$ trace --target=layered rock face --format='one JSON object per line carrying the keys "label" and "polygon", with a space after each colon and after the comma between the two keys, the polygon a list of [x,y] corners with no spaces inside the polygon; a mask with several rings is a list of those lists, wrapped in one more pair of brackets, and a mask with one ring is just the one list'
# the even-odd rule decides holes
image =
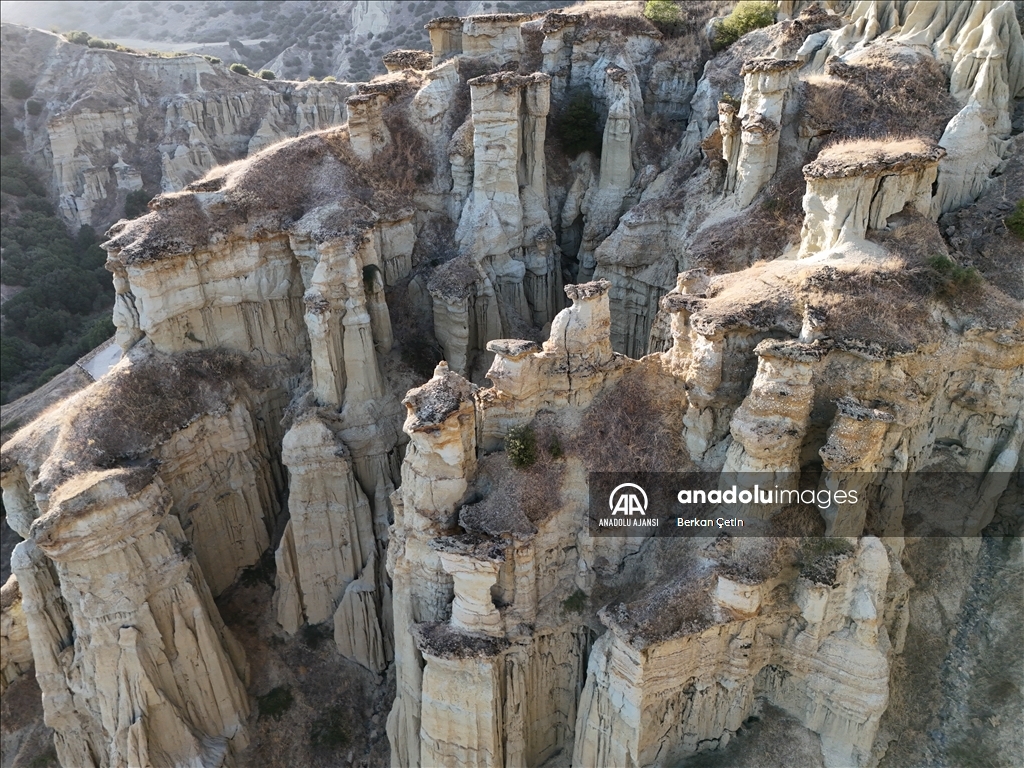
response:
{"label": "layered rock face", "polygon": [[[884,78],[878,62],[890,55],[908,63],[920,56],[937,65],[947,81],[956,117],[927,137],[924,128],[940,105],[907,94],[904,117],[892,116],[889,126],[914,124],[911,114],[920,109],[921,138],[927,145],[892,152],[920,158],[918,180],[886,178],[911,174],[911,167],[892,171],[863,168],[843,174],[852,189],[844,195],[853,202],[852,186],[908,187],[905,192],[879,194],[892,202],[891,217],[899,197],[933,220],[947,210],[976,199],[1008,154],[1009,119],[1021,94],[1022,49],[1012,5],[965,2],[954,9],[927,3],[898,4],[873,2],[844,5],[798,4],[785,11],[794,18],[752,35],[734,48],[732,69],[711,61],[691,100],[689,126],[678,148],[682,158],[699,154],[702,142],[714,161],[681,184],[653,183],[635,208],[627,212],[597,251],[594,275],[612,281],[613,342],[618,350],[636,357],[649,351],[657,299],[672,289],[677,272],[710,265],[728,240],[743,242],[736,255],[747,264],[798,248],[796,233],[769,221],[759,222],[762,235],[769,229],[785,230],[759,244],[754,236],[738,234],[753,219],[778,209],[795,170],[815,159],[809,174],[824,179],[814,168],[823,140],[835,145],[846,136],[892,145],[883,115],[862,127],[836,110],[825,125],[810,95],[816,87],[829,86],[827,98],[840,103],[843,83],[858,88],[869,70]],[[804,198],[809,220],[833,215],[822,210],[833,205]],[[847,222],[847,205],[838,205],[834,223],[835,232],[864,217],[858,213]],[[821,247],[809,245],[806,231],[799,246],[802,256],[822,251]],[[709,189],[721,189],[725,194],[714,206],[706,205]],[[674,269],[652,254],[669,252],[675,260]],[[865,145],[854,151],[854,155],[871,153],[879,148]],[[866,223],[868,229],[886,228],[880,218]],[[740,103],[720,98],[729,91]],[[724,169],[717,164],[720,143]],[[874,181],[852,181],[856,176],[870,177]],[[806,194],[818,183],[808,181]],[[910,138],[902,128],[896,135]]]}
{"label": "layered rock face", "polygon": [[112,470],[82,475],[65,484],[48,499],[47,511],[22,533],[29,539],[17,546],[11,562],[20,586],[48,726],[54,728],[58,756],[63,765],[221,765],[228,752],[247,745],[244,723],[249,707],[243,684],[247,674],[243,652],[222,623],[197,562],[188,554],[187,541],[175,516],[168,517],[170,494],[151,470]]}
{"label": "layered rock face", "polygon": [[60,216],[73,228],[87,224],[99,228],[107,227],[121,216],[126,195],[131,191],[168,192],[179,190],[219,164],[244,157],[286,137],[342,123],[347,119],[345,103],[355,86],[343,83],[276,83],[229,73],[226,64],[213,64],[198,55],[165,58],[95,49],[69,43],[55,34],[4,23],[5,60],[12,67],[11,76],[18,76],[33,85],[33,99],[43,104],[41,114],[18,121],[31,156],[51,178]]}

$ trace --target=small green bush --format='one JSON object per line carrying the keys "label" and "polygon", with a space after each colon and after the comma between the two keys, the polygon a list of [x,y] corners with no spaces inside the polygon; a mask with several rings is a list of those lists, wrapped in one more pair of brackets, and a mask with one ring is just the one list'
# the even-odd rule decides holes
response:
{"label": "small green bush", "polygon": [[77,30],[73,30],[64,35],[65,39],[72,43],[82,45],[87,45],[92,37],[88,32]]}
{"label": "small green bush", "polygon": [[729,15],[716,26],[713,48],[718,51],[725,49],[750,31],[768,26],[775,23],[776,8],[774,3],[763,0],[741,0]]}
{"label": "small green bush", "polygon": [[33,93],[33,88],[23,80],[19,78],[15,78],[8,84],[8,92],[11,97],[15,99],[22,100],[27,99]]}
{"label": "small green bush", "polygon": [[588,150],[599,154],[602,142],[602,131],[598,124],[600,116],[593,106],[593,96],[589,88],[584,88],[572,95],[564,110],[555,123],[555,131],[566,154],[574,157]]}
{"label": "small green bush", "polygon": [[510,461],[514,467],[521,469],[531,466],[536,462],[537,457],[536,436],[533,428],[528,425],[512,427],[506,435],[504,442],[505,449]]}
{"label": "small green bush", "polygon": [[203,58],[205,58],[209,63],[214,64],[218,64],[222,63],[222,59],[218,57],[210,55],[204,55]]}
{"label": "small green bush", "polygon": [[265,695],[257,697],[259,713],[259,718],[271,717],[276,720],[280,720],[284,713],[290,709],[294,702],[294,696],[288,687],[279,686],[273,689]]}
{"label": "small green bush", "polygon": [[135,218],[148,212],[148,203],[153,198],[152,194],[143,189],[130,191],[126,196],[124,211],[124,217],[130,219]]}
{"label": "small green bush", "polygon": [[229,68],[231,72],[242,75],[250,75],[251,73],[247,66],[238,62],[234,62],[236,63],[231,64]]}
{"label": "small green bush", "polygon": [[1024,239],[1024,198],[1017,201],[1014,212],[1006,218],[1005,223],[1008,230],[1019,238]]}
{"label": "small green bush", "polygon": [[586,607],[588,597],[585,592],[578,588],[575,592],[563,601],[562,605],[564,613],[570,613],[581,614]]}
{"label": "small green bush", "polygon": [[30,100],[26,102],[26,110],[29,115],[34,116],[38,116],[42,111],[44,103],[36,100]]}
{"label": "small green bush", "polygon": [[671,26],[680,20],[680,11],[678,5],[671,0],[646,0],[644,11],[644,16],[653,23],[660,28],[664,26]]}
{"label": "small green bush", "polygon": [[86,44],[89,48],[106,50],[107,49],[115,49],[119,46],[115,43],[98,38],[93,37],[88,40]]}
{"label": "small green bush", "polygon": [[336,705],[325,712],[310,725],[310,742],[313,747],[330,750],[335,750],[346,745],[349,741],[349,736],[345,721],[345,713],[341,706]]}
{"label": "small green bush", "polygon": [[276,79],[274,72],[268,69],[263,69],[258,72],[258,77],[264,80],[270,81]]}
{"label": "small green bush", "polygon": [[557,435],[553,435],[548,444],[548,454],[554,459],[558,459],[563,457],[564,451],[560,441]]}
{"label": "small green bush", "polygon": [[328,76],[323,77],[322,82],[337,82],[337,78],[336,77],[332,75],[328,75]]}
{"label": "small green bush", "polygon": [[947,294],[961,292],[975,288],[983,281],[979,272],[973,267],[964,267],[954,262],[945,255],[936,255],[929,260],[929,265],[941,278],[939,288],[940,292]]}

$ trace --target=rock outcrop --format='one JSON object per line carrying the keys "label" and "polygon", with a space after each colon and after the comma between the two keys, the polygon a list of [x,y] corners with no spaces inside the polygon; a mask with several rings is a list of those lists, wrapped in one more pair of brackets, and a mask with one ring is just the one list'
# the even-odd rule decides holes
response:
{"label": "rock outcrop", "polygon": [[226,64],[212,63],[200,56],[158,57],[91,48],[69,43],[58,35],[4,23],[3,33],[5,49],[31,49],[31,57],[12,56],[12,73],[33,84],[33,99],[42,104],[41,114],[18,120],[29,154],[51,181],[59,215],[73,228],[86,224],[102,229],[121,217],[127,193],[144,189],[151,193],[176,191],[198,179],[214,166],[244,157],[282,139],[346,122],[346,100],[356,88],[348,83],[291,83],[239,76],[228,71]]}
{"label": "rock outcrop", "polygon": [[946,153],[941,146],[930,146],[920,141],[901,142],[856,142],[835,144],[820,153],[815,161],[804,168],[807,187],[803,202],[805,216],[801,233],[800,256],[804,258],[821,253],[840,251],[849,243],[861,247],[868,229],[883,230],[889,217],[900,212],[909,204],[922,213],[930,209],[930,199],[939,161]]}
{"label": "rock outcrop", "polygon": [[22,534],[30,540],[17,545],[11,562],[20,586],[47,724],[54,729],[58,756],[63,765],[221,765],[227,754],[246,746],[245,720],[249,706],[244,687],[247,671],[242,650],[223,624],[177,519],[169,515],[171,496],[150,468],[86,473],[64,484],[48,498],[46,511]]}

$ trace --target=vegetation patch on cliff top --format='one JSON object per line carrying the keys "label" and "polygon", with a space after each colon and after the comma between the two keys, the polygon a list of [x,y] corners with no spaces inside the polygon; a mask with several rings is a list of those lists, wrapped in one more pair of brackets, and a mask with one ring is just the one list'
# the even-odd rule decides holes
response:
{"label": "vegetation patch on cliff top", "polygon": [[659,370],[653,365],[641,363],[630,370],[615,384],[600,394],[584,412],[579,428],[567,446],[570,454],[580,456],[590,472],[636,471],[641,472],[686,471],[693,465],[682,442],[682,415],[685,410],[686,395],[679,381],[672,376],[659,376]]}
{"label": "vegetation patch on cliff top", "polygon": [[[3,450],[3,466],[14,460],[24,464],[33,464],[32,454],[61,456],[59,465],[47,465],[40,471],[40,482],[52,489],[69,478],[86,471],[116,467],[145,457],[172,432],[182,429],[204,414],[225,411],[232,398],[243,393],[247,387],[266,387],[272,382],[268,373],[255,367],[241,354],[217,350],[181,353],[171,356],[153,353],[119,366],[101,380],[77,394],[59,410],[53,410],[6,443]],[[59,441],[62,450],[52,449]]]}
{"label": "vegetation patch on cliff top", "polygon": [[823,135],[826,144],[851,138],[885,139],[894,134],[912,135],[938,141],[948,121],[960,109],[948,90],[948,79],[941,65],[933,57],[916,53],[904,46],[883,41],[872,45],[850,63],[834,59],[826,63],[825,75],[807,77],[804,82],[804,110],[801,123],[814,134]]}

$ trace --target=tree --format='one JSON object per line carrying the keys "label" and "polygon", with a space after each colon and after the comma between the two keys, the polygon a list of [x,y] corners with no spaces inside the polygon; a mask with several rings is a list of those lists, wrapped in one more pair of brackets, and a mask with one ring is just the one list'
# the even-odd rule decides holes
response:
{"label": "tree", "polygon": [[584,88],[574,94],[555,124],[555,130],[566,154],[574,157],[585,151],[600,153],[602,134],[598,124],[600,116],[593,106],[593,95],[589,88]]}
{"label": "tree", "polygon": [[247,66],[238,62],[234,62],[236,63],[231,64],[229,68],[231,72],[242,75],[250,75],[251,73]]}
{"label": "tree", "polygon": [[8,86],[8,92],[11,97],[15,99],[22,100],[27,99],[33,93],[33,88],[21,78],[16,78],[11,80]]}
{"label": "tree", "polygon": [[269,81],[277,79],[275,73],[268,69],[261,69],[258,74],[259,78]]}
{"label": "tree", "polygon": [[752,30],[765,27],[775,23],[776,8],[774,4],[765,0],[741,0],[729,15],[716,26],[713,47],[717,50],[723,50]]}

